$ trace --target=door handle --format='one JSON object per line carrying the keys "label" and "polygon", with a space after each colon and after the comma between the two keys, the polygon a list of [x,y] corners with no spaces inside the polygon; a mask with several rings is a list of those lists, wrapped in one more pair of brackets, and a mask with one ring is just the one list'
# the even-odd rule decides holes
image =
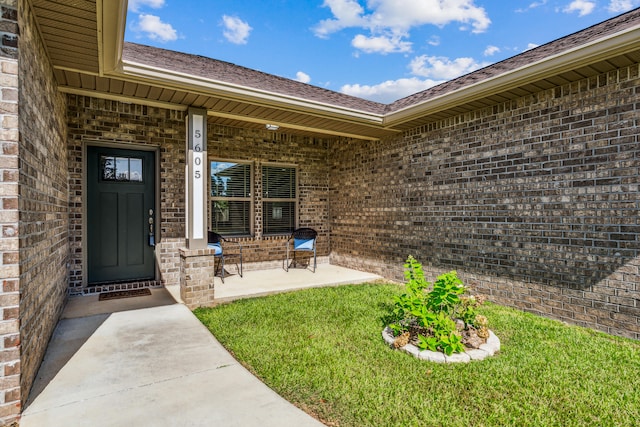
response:
{"label": "door handle", "polygon": [[148,242],[149,246],[154,247],[155,247],[155,239],[154,226],[153,209],[149,209],[149,216],[148,220],[149,226],[149,238]]}

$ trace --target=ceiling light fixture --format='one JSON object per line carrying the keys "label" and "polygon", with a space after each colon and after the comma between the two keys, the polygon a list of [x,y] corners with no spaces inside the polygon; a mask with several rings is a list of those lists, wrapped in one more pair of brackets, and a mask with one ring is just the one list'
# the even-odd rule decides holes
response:
{"label": "ceiling light fixture", "polygon": [[273,124],[267,124],[265,125],[267,130],[274,131],[278,130],[280,127],[279,125]]}

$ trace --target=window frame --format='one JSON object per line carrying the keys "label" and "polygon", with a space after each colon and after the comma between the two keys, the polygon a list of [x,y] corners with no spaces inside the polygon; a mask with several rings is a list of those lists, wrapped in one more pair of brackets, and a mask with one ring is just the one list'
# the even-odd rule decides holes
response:
{"label": "window frame", "polygon": [[[255,212],[255,162],[248,160],[243,160],[220,158],[208,158],[208,174],[209,178],[208,183],[208,225],[210,230],[215,231],[224,236],[232,238],[249,237],[254,236]],[[240,165],[244,165],[249,167],[249,194],[245,197],[212,196],[212,163],[232,163]],[[248,234],[233,234],[222,232],[213,228],[214,213],[211,205],[216,201],[238,201],[249,202],[248,207],[248,213],[249,227]]]}
{"label": "window frame", "polygon": [[[295,164],[274,162],[265,162],[260,164],[259,171],[261,179],[260,197],[261,214],[262,235],[267,236],[279,236],[288,235],[299,226],[299,166]],[[264,167],[286,168],[294,170],[294,181],[293,186],[294,194],[294,198],[271,198],[263,196],[265,192],[264,171]],[[293,230],[288,231],[268,232],[265,230],[267,222],[265,218],[266,213],[265,204],[269,202],[293,202]]]}
{"label": "window frame", "polygon": [[[145,164],[144,159],[141,157],[133,155],[111,155],[99,154],[99,180],[102,182],[118,183],[133,184],[139,184],[144,185],[144,174],[145,168],[149,166]],[[139,161],[140,170],[139,173],[139,179],[132,179],[132,160]],[[117,172],[119,171],[118,164],[124,160],[126,160],[127,164],[126,171],[126,178],[118,177]],[[112,178],[105,177],[107,166],[107,159],[112,159],[113,163],[111,168],[114,175]]]}

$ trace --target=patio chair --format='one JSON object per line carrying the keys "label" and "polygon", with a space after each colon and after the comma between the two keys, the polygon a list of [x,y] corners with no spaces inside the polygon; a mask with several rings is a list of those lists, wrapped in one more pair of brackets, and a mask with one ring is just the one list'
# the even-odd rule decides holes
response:
{"label": "patio chair", "polygon": [[208,231],[208,248],[214,250],[214,256],[220,260],[214,270],[214,277],[218,275],[218,270],[221,272],[219,276],[224,284],[225,272],[225,259],[232,259],[236,265],[237,271],[241,278],[243,275],[243,268],[242,264],[243,260],[242,253],[242,245],[238,242],[231,241],[226,239],[221,235],[212,231]]}
{"label": "patio chair", "polygon": [[[313,253],[313,272],[315,273],[317,263],[316,262],[316,247],[317,233],[314,229],[308,228],[299,228],[295,230],[287,240],[286,245],[286,258],[284,266],[284,270],[288,272],[290,265],[296,265],[296,252],[306,252]],[[293,259],[289,264],[290,252],[291,250],[293,253]],[[291,242],[293,239],[293,246],[291,249]]]}

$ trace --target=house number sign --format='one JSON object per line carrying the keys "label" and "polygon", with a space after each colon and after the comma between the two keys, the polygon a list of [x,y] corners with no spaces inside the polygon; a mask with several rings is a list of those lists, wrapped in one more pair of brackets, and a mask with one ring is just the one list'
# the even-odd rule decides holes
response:
{"label": "house number sign", "polygon": [[193,151],[192,155],[193,185],[193,238],[198,239],[203,237],[203,188],[204,174],[203,143],[203,117],[198,115],[193,117]]}
{"label": "house number sign", "polygon": [[206,246],[206,240],[204,239],[206,208],[205,200],[206,192],[206,110],[189,109],[189,115],[188,162],[187,174],[188,172],[189,190],[188,199],[190,203],[188,207],[190,224],[188,237],[190,247],[194,247]]}

